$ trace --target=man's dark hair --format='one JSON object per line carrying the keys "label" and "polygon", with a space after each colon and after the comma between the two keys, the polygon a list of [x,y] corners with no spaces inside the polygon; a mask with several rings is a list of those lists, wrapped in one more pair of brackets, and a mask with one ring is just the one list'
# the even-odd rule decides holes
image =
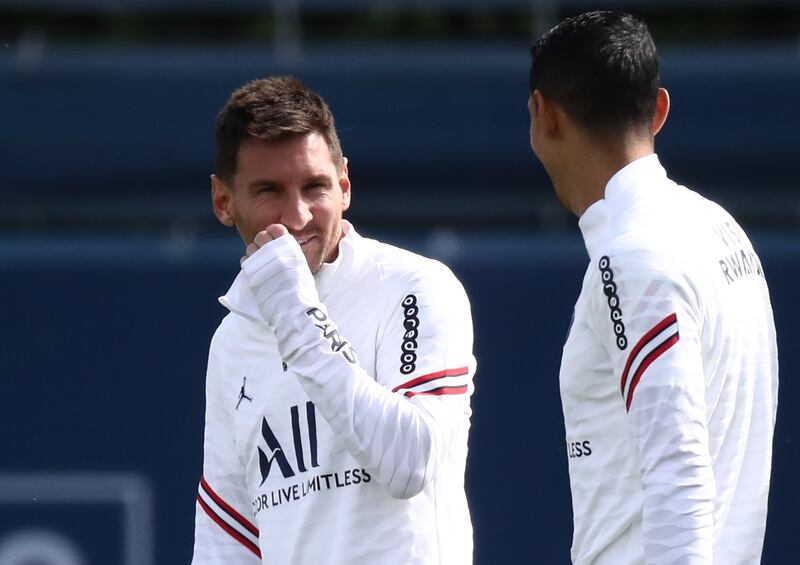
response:
{"label": "man's dark hair", "polygon": [[307,88],[295,77],[282,76],[255,80],[234,91],[218,115],[215,134],[216,148],[216,174],[228,182],[236,173],[238,153],[241,144],[249,140],[261,140],[267,142],[275,142],[315,132],[320,133],[327,143],[334,164],[340,169],[342,162],[342,150],[335,126],[334,118],[328,106],[320,96]]}
{"label": "man's dark hair", "polygon": [[630,128],[649,128],[654,115],[659,85],[659,60],[652,38],[644,21],[627,13],[606,11],[592,11],[564,20],[542,36],[531,48],[532,58],[529,79],[530,93],[537,89],[557,102],[578,125],[594,133],[616,135]]}

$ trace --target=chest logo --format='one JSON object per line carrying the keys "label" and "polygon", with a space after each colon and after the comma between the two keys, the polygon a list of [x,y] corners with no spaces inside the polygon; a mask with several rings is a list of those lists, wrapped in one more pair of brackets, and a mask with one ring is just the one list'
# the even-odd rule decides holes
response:
{"label": "chest logo", "polygon": [[[306,428],[305,433],[303,433],[300,417],[300,411],[297,405],[292,406],[290,410],[292,437],[297,472],[304,473],[310,468],[319,467],[316,419],[314,404],[310,400],[305,404]],[[262,438],[266,445],[266,450],[258,446],[259,466],[262,478],[261,485],[267,480],[274,465],[278,467],[284,478],[294,477],[296,473],[280,443],[265,417],[262,419],[261,432]],[[306,462],[306,453],[308,457],[308,468]]]}
{"label": "chest logo", "polygon": [[625,332],[625,327],[622,318],[622,311],[620,307],[620,301],[617,292],[617,286],[614,280],[614,274],[610,267],[610,260],[608,256],[604,256],[600,258],[598,265],[600,270],[603,289],[610,311],[610,317],[616,339],[616,345],[621,350],[625,350],[627,346],[628,342]]}
{"label": "chest logo", "polygon": [[252,402],[253,398],[247,395],[245,390],[247,377],[245,376],[243,380],[239,395],[238,401],[236,405],[236,411],[239,408],[243,400],[247,400]]}

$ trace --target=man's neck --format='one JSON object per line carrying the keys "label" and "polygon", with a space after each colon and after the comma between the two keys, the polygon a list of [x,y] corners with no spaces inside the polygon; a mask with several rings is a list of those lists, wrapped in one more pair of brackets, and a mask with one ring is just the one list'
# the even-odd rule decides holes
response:
{"label": "man's neck", "polygon": [[573,165],[565,167],[556,187],[562,201],[569,210],[579,217],[594,203],[604,198],[607,184],[616,173],[635,160],[653,153],[653,146],[651,142],[636,141],[612,148],[595,143],[587,142],[576,148],[575,155],[570,161]]}

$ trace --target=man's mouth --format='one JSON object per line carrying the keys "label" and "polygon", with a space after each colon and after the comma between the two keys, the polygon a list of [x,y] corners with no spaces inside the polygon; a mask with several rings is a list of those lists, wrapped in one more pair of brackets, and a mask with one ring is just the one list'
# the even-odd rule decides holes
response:
{"label": "man's mouth", "polygon": [[305,245],[313,239],[314,239],[314,235],[309,235],[311,236],[296,237],[297,242],[299,243],[301,247]]}

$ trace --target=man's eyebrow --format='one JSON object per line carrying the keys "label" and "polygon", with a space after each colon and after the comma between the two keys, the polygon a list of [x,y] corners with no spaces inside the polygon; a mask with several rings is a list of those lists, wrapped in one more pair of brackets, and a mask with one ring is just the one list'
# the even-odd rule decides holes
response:
{"label": "man's eyebrow", "polygon": [[305,185],[316,184],[329,184],[330,180],[328,176],[324,174],[316,174],[318,175],[313,175],[309,177],[305,180]]}
{"label": "man's eyebrow", "polygon": [[247,185],[249,189],[262,188],[266,187],[269,188],[278,188],[281,186],[279,182],[269,179],[255,179]]}

